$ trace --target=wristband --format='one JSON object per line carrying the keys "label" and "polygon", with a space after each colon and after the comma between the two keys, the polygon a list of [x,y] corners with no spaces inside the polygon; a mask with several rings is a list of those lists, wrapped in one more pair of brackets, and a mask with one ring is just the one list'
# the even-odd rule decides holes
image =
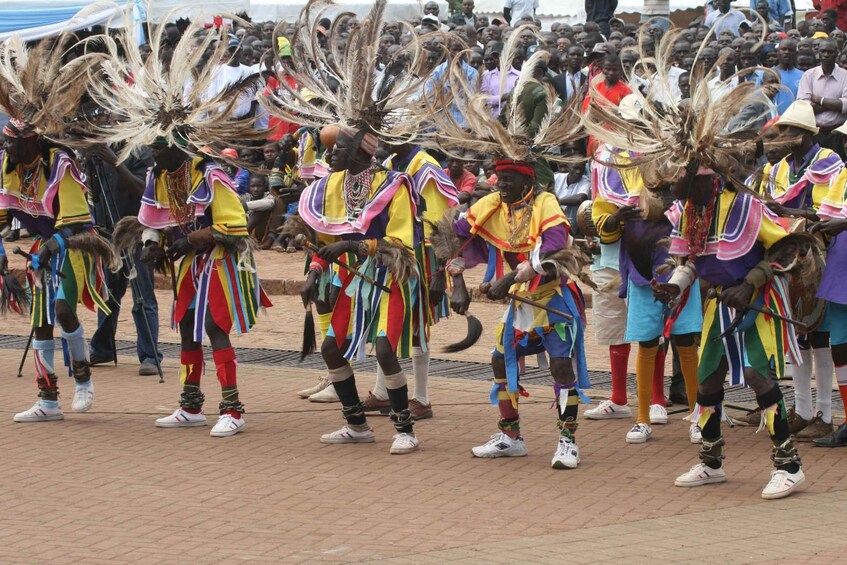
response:
{"label": "wristband", "polygon": [[526,282],[530,280],[536,276],[536,272],[532,265],[529,261],[524,261],[517,265],[515,272],[515,282],[521,283]]}
{"label": "wristband", "polygon": [[696,279],[696,270],[689,263],[675,268],[668,282],[679,287],[681,293],[691,286]]}
{"label": "wristband", "polygon": [[149,242],[160,243],[161,239],[161,235],[159,231],[151,228],[147,228],[143,230],[141,240],[143,245]]}
{"label": "wristband", "polygon": [[321,276],[324,272],[324,266],[319,263],[315,261],[311,261],[309,266],[309,270],[310,272],[312,271],[317,272]]}
{"label": "wristband", "polygon": [[452,276],[458,276],[462,274],[465,270],[465,262],[462,257],[458,257],[448,261],[444,269]]}

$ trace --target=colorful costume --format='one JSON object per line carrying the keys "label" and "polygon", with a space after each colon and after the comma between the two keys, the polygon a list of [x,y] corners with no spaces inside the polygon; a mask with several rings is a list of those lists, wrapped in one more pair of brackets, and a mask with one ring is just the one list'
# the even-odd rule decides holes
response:
{"label": "colorful costume", "polygon": [[[410,402],[410,409],[417,420],[432,417],[432,411],[428,396],[428,377],[430,354],[427,346],[430,327],[449,314],[449,301],[444,291],[446,287],[446,277],[439,265],[429,239],[433,223],[441,219],[446,211],[458,204],[457,189],[437,161],[422,148],[415,147],[405,156],[392,155],[382,166],[407,174],[411,180],[416,200],[419,204],[418,213],[423,221],[424,243],[415,247],[415,254],[423,276],[420,297],[424,300],[427,322],[418,336],[419,343],[412,348],[412,360],[415,383],[414,397]],[[366,412],[387,407],[387,392],[382,371],[378,365],[374,390],[365,402]],[[432,292],[436,287],[441,290],[440,298]]]}
{"label": "colorful costume", "polygon": [[[751,194],[732,190],[714,176],[714,193],[707,205],[698,208],[691,200],[676,202],[667,214],[674,227],[671,237],[670,254],[690,259],[689,263],[676,269],[670,281],[683,289],[692,282],[694,273],[712,285],[719,294],[725,289],[745,281],[754,288],[753,305],[790,317],[790,309],[786,285],[780,276],[773,277],[764,259],[766,250],[787,235],[761,201]],[[750,310],[738,314],[713,296],[706,299],[698,376],[701,384],[695,410],[689,418],[702,428],[701,464],[676,480],[678,486],[692,486],[725,480],[722,467],[724,441],[719,430],[724,401],[722,368],[728,366],[732,384],[743,384],[746,371],[752,370],[760,383],[768,383],[767,378],[772,371],[781,378],[786,354],[799,360],[799,350],[792,326],[776,318]],[[797,452],[790,438],[787,415],[780,388],[774,385],[765,387],[767,391],[757,393],[757,402],[762,411],[762,427],[767,428],[774,445],[773,461],[777,469],[802,480]],[[718,378],[721,383],[718,393],[704,392],[704,382],[714,387]],[[785,496],[785,492],[777,492],[774,496]],[[762,496],[769,497],[767,486]]]}
{"label": "colorful costume", "polygon": [[[181,260],[175,274],[176,288],[171,327],[184,330],[190,327],[190,337],[197,347],[193,349],[184,348],[181,354],[183,392],[180,401],[181,410],[190,414],[200,414],[205,396],[199,390],[204,361],[202,343],[210,323],[229,335],[233,328],[239,333],[247,333],[255,323],[258,308],[271,305],[262,290],[251,254],[237,244],[247,240],[246,216],[232,181],[218,165],[200,158],[184,162],[176,172],[150,170],[138,220],[146,229],[143,238],[145,242],[163,241],[161,230],[170,230],[175,241],[188,237],[192,247]],[[220,413],[239,419],[244,410],[238,396],[235,353],[231,346],[212,351],[223,397],[219,407]],[[204,242],[192,239],[192,235],[211,229],[211,237]]]}
{"label": "colorful costume", "polygon": [[[30,251],[32,258],[27,267],[27,279],[32,294],[31,321],[33,328],[48,328],[51,335],[54,324],[62,325],[62,338],[67,342],[71,370],[77,386],[74,402],[74,411],[88,411],[93,399],[93,386],[91,382],[87,347],[81,325],[70,331],[66,326],[72,321],[56,319],[56,300],[62,300],[70,310],[70,314],[75,321],[77,304],[82,303],[90,310],[97,308],[108,315],[108,290],[104,284],[103,266],[100,258],[72,244],[79,234],[93,234],[93,222],[88,206],[85,179],[73,160],[65,151],[55,148],[44,149],[34,165],[12,164],[4,151],[0,153],[0,224],[13,217],[36,238]],[[51,336],[33,339],[36,380],[41,400],[32,410],[15,415],[16,421],[40,421],[46,419],[63,419],[58,403],[58,381],[54,369],[54,340]],[[56,244],[57,251],[51,254],[49,265],[39,265],[39,250],[49,243]],[[21,132],[8,125],[4,132],[10,138]]]}
{"label": "colorful costume", "polygon": [[[389,171],[375,171],[365,181],[368,190],[357,203],[351,202],[344,190],[350,176],[348,172],[333,173],[309,185],[303,192],[300,202],[300,217],[317,232],[320,244],[328,244],[339,240],[364,241],[375,250],[378,239],[390,238],[411,250],[421,242],[421,228],[415,218],[417,208],[410,180],[405,174]],[[335,338],[339,347],[343,347],[345,359],[351,360],[364,352],[363,346],[379,337],[386,337],[400,357],[409,358],[414,334],[425,327],[425,313],[420,295],[422,288],[420,277],[414,277],[406,284],[400,284],[386,267],[377,263],[371,253],[357,259],[350,265],[392,290],[390,294],[365,282],[343,269],[338,270],[341,286],[341,291],[333,309],[327,335]],[[311,266],[327,276],[331,274],[330,264],[314,257]]]}
{"label": "colorful costume", "polygon": [[[668,255],[665,249],[655,244],[670,234],[671,224],[664,218],[630,220],[619,226],[607,226],[607,219],[622,206],[639,206],[643,202],[647,189],[637,167],[626,168],[630,156],[623,151],[603,150],[591,167],[596,194],[592,210],[592,217],[602,242],[607,244],[620,240],[619,269],[622,282],[620,296],[627,299],[626,341],[639,343],[636,364],[637,387],[639,408],[635,424],[626,437],[629,443],[644,443],[652,433],[650,423],[665,423],[667,419],[664,394],[664,372],[665,350],[658,340],[662,337],[675,339],[690,406],[693,410],[697,384],[697,345],[693,335],[701,330],[703,322],[699,286],[694,284],[674,308],[670,308],[653,299],[652,285],[656,282],[666,282],[669,275],[657,274],[656,269],[666,263]],[[647,261],[651,266],[651,276],[649,280],[635,266],[629,252],[646,249]],[[700,433],[694,424],[689,431],[695,439]],[[603,164],[611,161],[619,163],[620,169]]]}
{"label": "colorful costume", "polygon": [[[528,262],[533,269],[530,281],[514,284],[510,290],[516,295],[547,306],[569,316],[565,317],[537,307],[515,301],[511,302],[497,330],[492,364],[505,364],[505,379],[496,377],[491,393],[491,402],[500,408],[499,430],[513,441],[522,444],[518,411],[518,398],[525,394],[519,382],[518,357],[546,351],[551,359],[551,365],[562,365],[570,376],[555,384],[559,428],[563,438],[572,444],[577,426],[578,390],[589,386],[584,348],[583,299],[578,287],[565,277],[549,276],[544,269],[544,256],[568,248],[569,225],[555,197],[548,192],[530,193],[524,200],[511,205],[502,201],[500,193],[491,194],[478,201],[454,224],[454,231],[461,238],[474,238],[462,253],[465,268],[469,268],[481,263],[487,264],[484,282],[490,282]],[[474,450],[475,455],[492,457],[483,446]],[[501,441],[496,436],[491,442]]]}
{"label": "colorful costume", "polygon": [[[833,319],[833,314],[827,304],[825,317],[813,332],[813,340],[804,335],[801,341],[802,364],[789,366],[795,389],[795,412],[805,426],[814,425],[805,430],[796,430],[798,439],[807,440],[822,436],[832,431],[832,384],[833,368],[831,348],[827,347],[830,329],[834,325],[840,327],[847,324],[847,317]],[[800,163],[795,163],[792,153],[774,165],[769,172],[767,186],[771,191],[769,196],[787,208],[809,210],[824,217],[837,215],[840,202],[829,202],[830,193],[845,169],[840,157],[832,151],[813,144]],[[817,392],[815,410],[812,409],[811,386],[813,359]],[[831,279],[835,273],[843,273],[843,265],[827,264],[824,273],[828,271]]]}

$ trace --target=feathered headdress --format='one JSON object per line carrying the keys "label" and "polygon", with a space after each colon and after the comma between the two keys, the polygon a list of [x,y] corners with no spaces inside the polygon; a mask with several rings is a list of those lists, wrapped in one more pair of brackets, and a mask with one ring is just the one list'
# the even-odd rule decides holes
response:
{"label": "feathered headdress", "polygon": [[62,34],[58,38],[44,39],[29,49],[20,36],[15,35],[0,43],[0,111],[28,126],[38,135],[54,138],[60,137],[76,114],[80,98],[85,91],[85,81],[86,69],[92,62],[85,58],[72,58],[66,62],[70,54],[69,50],[77,41],[71,34]]}
{"label": "feathered headdress", "polygon": [[416,76],[414,71],[423,67],[426,53],[408,24],[401,24],[411,32],[412,40],[383,69],[379,69],[379,39],[382,33],[387,0],[376,0],[370,12],[347,36],[342,36],[341,23],[353,13],[340,13],[326,34],[326,50],[321,47],[317,28],[325,13],[337,6],[330,0],[310,0],[303,9],[295,27],[297,31],[291,39],[291,49],[298,55],[279,67],[296,79],[298,87],[293,87],[284,80],[280,80],[280,93],[268,92],[260,96],[260,101],[270,113],[292,122],[311,127],[337,125],[357,131],[365,131],[384,139],[408,140],[414,137],[404,125],[412,117],[407,111],[411,101],[421,96],[427,76]]}
{"label": "feathered headdress", "polygon": [[[218,153],[218,148],[243,146],[246,140],[267,138],[266,132],[255,129],[256,117],[233,117],[244,97],[257,88],[258,74],[245,77],[235,84],[221,85],[220,67],[228,58],[229,38],[225,28],[205,28],[201,17],[187,26],[168,63],[161,55],[167,43],[164,39],[165,26],[159,26],[150,39],[151,54],[144,58],[131,19],[131,13],[128,9],[124,15],[126,23],[123,35],[115,38],[105,35],[94,36],[86,41],[100,63],[88,72],[88,91],[92,99],[112,117],[112,123],[88,123],[87,136],[90,141],[116,143],[122,146],[118,160],[123,160],[131,153],[156,142],[181,147],[191,155],[199,152]],[[239,20],[234,15],[225,17]]]}
{"label": "feathered headdress", "polygon": [[[553,89],[539,82],[535,75],[539,66],[546,66],[550,56],[547,51],[539,50],[524,62],[510,100],[499,117],[495,117],[487,94],[480,93],[477,85],[470,84],[462,67],[462,57],[468,55],[467,50],[451,60],[448,73],[439,85],[430,86],[417,109],[420,119],[412,122],[419,132],[425,123],[422,135],[423,144],[437,147],[446,153],[461,158],[464,151],[469,149],[489,154],[496,158],[533,163],[543,157],[549,160],[570,161],[552,149],[585,136],[575,101],[562,107]],[[531,124],[526,118],[519,102],[524,91],[532,84],[542,84],[547,106],[546,114],[540,124]],[[506,92],[506,80],[521,45],[521,38],[526,33],[537,34],[532,26],[526,25],[513,30],[500,57],[500,92]],[[461,112],[466,123],[460,123],[449,109],[454,103]]]}
{"label": "feathered headdress", "polygon": [[582,119],[585,128],[596,140],[631,152],[629,165],[638,167],[648,186],[657,186],[674,180],[681,176],[689,164],[695,161],[732,181],[735,186],[742,187],[749,171],[748,158],[755,150],[763,123],[767,121],[768,108],[765,88],[749,82],[732,83],[758,69],[752,68],[740,70],[727,79],[717,93],[709,80],[725,60],[726,56],[719,56],[712,68],[705,68],[700,57],[709,39],[704,41],[696,56],[690,79],[691,90],[690,99],[678,102],[673,96],[656,95],[675,91],[677,76],[671,73],[672,63],[671,51],[683,30],[675,29],[666,33],[657,46],[654,54],[645,48],[647,41],[643,33],[636,51],[640,54],[638,66],[653,78],[646,95],[636,89],[632,94],[636,111],[630,115],[607,102],[592,83],[590,90],[590,104]]}

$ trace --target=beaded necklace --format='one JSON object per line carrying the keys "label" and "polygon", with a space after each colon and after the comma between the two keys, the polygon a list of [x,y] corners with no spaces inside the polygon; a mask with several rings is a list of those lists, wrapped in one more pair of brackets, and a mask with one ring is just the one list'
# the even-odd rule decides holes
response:
{"label": "beaded necklace", "polygon": [[707,244],[710,229],[716,209],[719,189],[719,183],[716,177],[713,181],[713,188],[711,197],[708,203],[704,206],[699,206],[694,203],[693,199],[689,198],[686,203],[685,211],[686,227],[686,237],[689,248],[689,261],[693,263],[696,258],[705,251]]}
{"label": "beaded necklace", "polygon": [[[510,233],[509,240],[509,245],[513,248],[525,244],[528,238],[529,232],[529,228],[532,216],[532,199],[533,193],[531,189],[520,201],[511,204],[507,204],[507,220]],[[519,211],[523,212],[518,219]]]}
{"label": "beaded necklace", "polygon": [[370,167],[355,175],[346,170],[343,182],[343,194],[345,203],[345,207],[348,219],[355,220],[360,216],[363,209],[369,198],[373,178],[374,168]]}

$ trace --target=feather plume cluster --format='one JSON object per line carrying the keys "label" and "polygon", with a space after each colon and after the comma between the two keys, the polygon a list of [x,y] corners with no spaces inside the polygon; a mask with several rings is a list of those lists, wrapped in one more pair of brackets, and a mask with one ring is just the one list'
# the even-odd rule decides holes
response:
{"label": "feather plume cluster", "polygon": [[431,228],[430,243],[439,261],[446,262],[457,257],[461,253],[462,243],[461,239],[457,236],[453,227],[458,214],[458,206],[447,210],[442,217],[436,222],[424,220]]}
{"label": "feather plume cluster", "polygon": [[166,42],[164,36],[165,26],[159,26],[149,41],[152,51],[148,57],[143,57],[131,18],[131,10],[124,13],[125,29],[121,36],[96,35],[85,40],[91,57],[99,63],[88,70],[88,91],[92,99],[112,117],[111,123],[91,123],[86,126],[88,141],[99,143],[115,143],[123,147],[118,156],[121,162],[142,147],[163,137],[170,146],[183,146],[186,151],[194,156],[203,148],[204,152],[217,154],[216,149],[226,147],[243,147],[245,140],[266,139],[266,132],[255,128],[256,117],[235,118],[235,114],[245,92],[257,89],[259,74],[248,76],[234,84],[220,88],[219,66],[228,60],[228,36],[225,28],[204,28],[202,17],[189,24],[168,63],[161,57]]}
{"label": "feather plume cluster", "polygon": [[97,233],[83,232],[71,236],[67,240],[67,245],[68,249],[78,250],[103,261],[104,265],[113,272],[117,272],[121,269],[122,265],[120,257],[115,251],[115,249],[110,241]]}
{"label": "feather plume cluster", "polygon": [[414,72],[424,66],[426,52],[412,28],[406,23],[400,24],[411,33],[412,41],[401,49],[382,71],[378,71],[379,41],[383,29],[387,0],[376,0],[370,12],[348,36],[342,35],[341,24],[353,13],[342,13],[335,17],[333,26],[327,31],[327,48],[323,49],[318,40],[318,23],[327,11],[337,6],[330,0],[310,0],[303,9],[295,26],[296,32],[291,40],[291,48],[298,56],[276,66],[295,78],[299,86],[295,88],[280,79],[280,93],[263,93],[259,98],[260,103],[272,114],[295,123],[317,128],[334,124],[371,133],[383,139],[393,139],[398,143],[413,139],[416,133],[410,121],[416,118],[407,111],[411,102],[421,96],[428,77]]}
{"label": "feather plume cluster", "polygon": [[[689,99],[677,102],[672,96],[660,96],[656,93],[669,93],[676,90],[671,53],[683,30],[674,29],[664,35],[653,53],[645,48],[648,41],[643,33],[636,50],[641,58],[636,68],[651,76],[651,86],[646,95],[636,89],[633,93],[638,115],[624,117],[598,93],[594,84],[590,86],[590,102],[588,110],[583,116],[583,123],[587,132],[600,142],[631,151],[633,164],[638,167],[648,186],[658,186],[679,178],[690,163],[697,162],[704,167],[711,168],[741,188],[750,170],[750,158],[761,135],[761,127],[768,119],[767,87],[758,86],[753,82],[740,82],[740,78],[756,70],[772,73],[770,69],[748,68],[739,70],[725,81],[719,90],[709,85],[709,79],[716,75],[726,56],[720,56],[712,67],[706,69],[701,56],[709,42],[708,36],[697,53],[690,78],[691,92]],[[738,79],[738,86],[729,86]]]}
{"label": "feather plume cluster", "polygon": [[551,266],[555,269],[559,276],[566,276],[570,278],[576,278],[594,290],[598,288],[586,270],[592,263],[592,259],[579,248],[574,246],[571,246],[564,249],[558,250],[545,256],[541,261],[541,265],[547,265]]}
{"label": "feather plume cluster", "polygon": [[376,259],[379,264],[387,268],[394,276],[398,283],[402,284],[407,282],[416,276],[417,260],[414,254],[402,244],[389,237],[378,239],[377,246]]}
{"label": "feather plume cluster", "polygon": [[[419,133],[420,143],[437,148],[451,155],[461,158],[465,150],[472,150],[503,158],[533,162],[541,158],[558,161],[572,160],[559,156],[556,151],[561,145],[585,136],[576,99],[562,108],[558,97],[552,88],[539,82],[534,76],[539,66],[546,66],[550,55],[546,50],[539,50],[524,62],[509,101],[502,110],[499,118],[493,116],[488,94],[479,92],[477,85],[469,83],[462,66],[463,57],[467,57],[470,51],[464,51],[450,60],[448,72],[441,83],[427,89],[427,95],[408,111],[417,118],[409,121]],[[547,108],[545,116],[536,131],[532,131],[519,102],[521,96],[528,87],[537,88],[539,84],[544,90]],[[511,34],[500,56],[500,92],[506,92],[506,79],[521,46],[521,37],[527,33],[538,34],[532,25],[517,27]],[[466,123],[461,123],[450,111],[454,105],[460,110]]]}
{"label": "feather plume cluster", "polygon": [[0,43],[0,111],[13,118],[17,118],[32,127],[37,134],[54,139],[60,138],[76,115],[80,98],[86,90],[85,80],[87,69],[93,62],[85,57],[72,58],[70,50],[77,42],[72,35],[65,33],[56,38],[42,40],[29,49],[20,36],[15,35]]}

